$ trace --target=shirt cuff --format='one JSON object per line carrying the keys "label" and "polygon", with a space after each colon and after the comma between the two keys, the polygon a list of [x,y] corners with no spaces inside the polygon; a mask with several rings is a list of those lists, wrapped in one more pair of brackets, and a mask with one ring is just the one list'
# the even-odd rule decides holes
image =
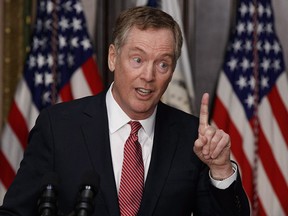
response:
{"label": "shirt cuff", "polygon": [[232,167],[234,172],[231,176],[223,180],[216,180],[212,178],[210,171],[209,170],[209,175],[212,185],[219,189],[227,189],[237,178],[237,165],[234,163],[232,163]]}

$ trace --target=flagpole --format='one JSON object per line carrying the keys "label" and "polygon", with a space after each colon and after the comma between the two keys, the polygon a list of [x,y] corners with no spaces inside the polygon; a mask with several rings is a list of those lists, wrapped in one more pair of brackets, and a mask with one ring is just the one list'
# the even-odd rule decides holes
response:
{"label": "flagpole", "polygon": [[53,4],[52,17],[52,26],[51,45],[51,51],[53,63],[51,69],[53,80],[51,87],[51,103],[52,105],[56,103],[57,97],[57,76],[58,58],[57,60],[58,52],[58,16],[57,14],[58,0],[52,0]]}
{"label": "flagpole", "polygon": [[258,40],[258,4],[257,0],[253,0],[254,9],[253,18],[253,65],[253,74],[255,82],[254,91],[254,110],[253,117],[254,115],[253,122],[254,144],[254,149],[253,180],[253,201],[252,205],[253,211],[253,216],[257,216],[258,214],[258,207],[259,209],[258,200],[257,182],[258,178],[258,170],[259,150],[259,138],[258,140],[259,132],[259,120],[258,116],[259,96],[259,58],[257,46]]}

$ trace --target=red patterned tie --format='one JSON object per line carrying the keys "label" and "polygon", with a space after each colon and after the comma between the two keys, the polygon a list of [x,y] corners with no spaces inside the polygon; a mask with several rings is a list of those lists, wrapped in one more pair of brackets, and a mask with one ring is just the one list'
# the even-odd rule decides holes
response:
{"label": "red patterned tie", "polygon": [[124,156],[121,177],[119,193],[119,204],[121,216],[136,216],[140,207],[144,185],[144,169],[141,146],[138,141],[138,132],[142,125],[137,121],[133,121],[128,123],[131,125],[131,132],[125,144],[124,149]]}

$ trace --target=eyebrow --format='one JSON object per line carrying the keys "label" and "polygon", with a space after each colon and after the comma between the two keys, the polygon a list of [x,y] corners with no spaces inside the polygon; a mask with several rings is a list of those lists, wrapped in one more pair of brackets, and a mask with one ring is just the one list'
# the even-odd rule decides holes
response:
{"label": "eyebrow", "polygon": [[[130,52],[140,51],[142,53],[146,54],[146,53],[142,48],[138,47],[134,47],[132,48],[131,48],[129,52],[132,51]],[[165,53],[160,56],[160,57],[164,58],[167,57],[171,58],[173,60],[174,59],[174,55],[169,53]]]}

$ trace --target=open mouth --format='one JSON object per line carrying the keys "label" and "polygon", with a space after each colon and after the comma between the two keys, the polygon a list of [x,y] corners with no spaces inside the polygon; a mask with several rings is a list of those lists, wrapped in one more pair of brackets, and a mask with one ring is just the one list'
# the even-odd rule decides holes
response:
{"label": "open mouth", "polygon": [[152,91],[152,90],[141,88],[136,88],[136,90],[139,94],[143,95],[147,95],[153,92]]}

